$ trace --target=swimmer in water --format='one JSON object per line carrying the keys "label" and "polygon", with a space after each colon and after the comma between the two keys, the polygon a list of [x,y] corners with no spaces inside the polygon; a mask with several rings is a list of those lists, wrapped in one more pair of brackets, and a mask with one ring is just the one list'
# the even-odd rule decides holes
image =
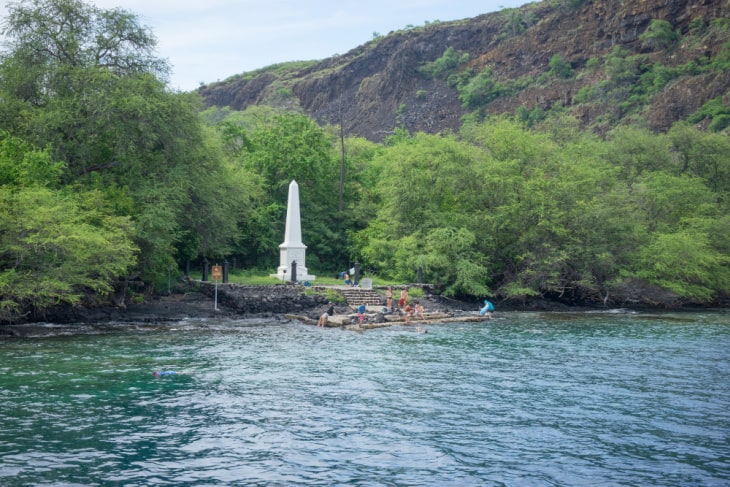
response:
{"label": "swimmer in water", "polygon": [[172,370],[164,371],[159,371],[157,370],[153,372],[153,376],[156,377],[160,377],[167,376],[176,375],[176,371]]}

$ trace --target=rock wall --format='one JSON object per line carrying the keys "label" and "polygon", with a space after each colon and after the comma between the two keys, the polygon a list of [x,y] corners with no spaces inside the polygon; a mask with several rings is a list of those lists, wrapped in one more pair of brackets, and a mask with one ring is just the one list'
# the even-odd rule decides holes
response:
{"label": "rock wall", "polygon": [[[327,299],[324,294],[306,293],[307,288],[296,285],[287,285],[249,286],[234,284],[218,284],[218,303],[222,306],[233,309],[242,314],[283,313],[301,313],[327,304]],[[214,298],[215,286],[211,283],[202,283],[201,292],[210,298]]]}

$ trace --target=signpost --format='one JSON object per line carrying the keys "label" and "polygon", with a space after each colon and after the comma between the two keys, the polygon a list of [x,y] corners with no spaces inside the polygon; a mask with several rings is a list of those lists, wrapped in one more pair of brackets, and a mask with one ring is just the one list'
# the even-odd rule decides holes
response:
{"label": "signpost", "polygon": [[214,281],[215,289],[214,293],[215,297],[214,304],[214,308],[216,311],[218,310],[217,305],[217,293],[218,283],[222,278],[222,266],[218,265],[213,265],[211,271],[211,276]]}

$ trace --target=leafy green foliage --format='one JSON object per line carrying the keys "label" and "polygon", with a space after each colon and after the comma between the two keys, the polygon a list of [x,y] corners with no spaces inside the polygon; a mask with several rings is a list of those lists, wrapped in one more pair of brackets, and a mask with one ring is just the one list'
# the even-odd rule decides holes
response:
{"label": "leafy green foliage", "polygon": [[17,77],[14,81],[23,98],[36,105],[41,105],[50,101],[50,97],[63,94],[65,90],[73,88],[65,76],[66,69],[97,65],[119,76],[142,73],[163,74],[167,72],[167,65],[154,55],[155,39],[149,31],[137,23],[134,15],[121,9],[103,10],[83,3],[77,0],[27,0],[10,6],[5,34],[10,40],[10,53],[3,64],[21,68],[22,72],[14,71]]}
{"label": "leafy green foliage", "polygon": [[550,71],[549,72],[550,75],[560,78],[571,78],[573,75],[573,70],[571,65],[568,61],[564,60],[560,54],[554,54],[551,58],[549,62]]}
{"label": "leafy green foliage", "polygon": [[674,45],[677,41],[679,37],[677,33],[674,32],[672,24],[665,20],[653,19],[646,31],[639,36],[639,38],[645,47],[649,47],[655,49],[666,49]]}
{"label": "leafy green foliage", "polygon": [[[627,279],[640,279],[689,299],[711,299],[725,279],[709,280],[704,261],[717,265],[717,277],[728,274],[727,251],[730,243],[714,219],[724,213],[725,185],[712,190],[710,167],[725,167],[727,148],[711,135],[690,128],[672,133],[671,138],[635,128],[616,129],[608,142],[580,131],[568,120],[547,119],[534,126],[541,131],[530,131],[505,118],[465,126],[460,138],[417,135],[400,139],[376,155],[373,165],[391,176],[376,188],[380,209],[365,229],[353,234],[351,245],[358,259],[373,267],[379,275],[411,281],[417,268],[423,268],[425,278],[450,295],[496,295],[518,299],[539,295],[601,302]],[[694,278],[699,287],[682,284],[683,275],[652,272],[649,257],[663,235],[687,231],[706,242],[685,258],[693,260]],[[709,164],[698,165],[700,145]],[[677,158],[680,149],[688,161],[683,166]]]}
{"label": "leafy green foliage", "polygon": [[673,292],[679,296],[702,300],[710,300],[716,289],[726,289],[730,284],[730,275],[728,271],[729,257],[718,252],[709,245],[705,235],[687,231],[679,231],[667,234],[657,233],[648,244],[640,250],[637,263],[640,267],[636,275]]}
{"label": "leafy green foliage", "polygon": [[506,9],[502,11],[505,18],[505,22],[502,28],[501,35],[508,38],[520,35],[539,20],[535,13],[528,9]]}
{"label": "leafy green foliage", "polygon": [[730,126],[730,106],[723,102],[723,97],[717,97],[708,101],[696,112],[688,118],[688,121],[692,123],[698,123],[706,119],[710,119],[709,129],[714,132],[719,132]]}
{"label": "leafy green foliage", "polygon": [[97,191],[79,191],[74,188],[56,189],[63,165],[51,161],[47,151],[40,151],[19,139],[0,132],[0,206],[3,210],[0,214],[0,320],[11,321],[16,315],[32,308],[38,311],[60,303],[77,303],[87,291],[102,294],[112,291],[112,283],[119,276],[123,276],[134,264],[137,249],[132,240],[133,228],[128,218],[112,216],[103,194]]}
{"label": "leafy green foliage", "polygon": [[[228,252],[231,241],[238,238],[240,219],[223,217],[224,210],[243,217],[247,211],[239,211],[252,201],[248,195],[234,199],[220,197],[222,188],[231,189],[230,181],[240,181],[223,162],[222,153],[209,134],[204,133],[197,114],[201,106],[199,95],[168,91],[163,78],[167,69],[165,63],[154,56],[155,39],[146,28],[140,26],[134,15],[122,10],[102,10],[75,0],[30,0],[11,6],[8,27],[10,50],[3,57],[0,66],[0,90],[10,102],[1,127],[37,146],[48,147],[49,156],[65,166],[60,183],[103,191],[113,203],[108,207],[118,215],[131,217],[139,249],[138,273],[151,282],[166,276],[176,257],[183,260]],[[255,196],[259,188],[245,185]]]}
{"label": "leafy green foliage", "polygon": [[446,227],[435,229],[425,236],[425,241],[423,258],[416,262],[431,277],[431,281],[443,290],[443,294],[452,296],[459,295],[479,296],[491,294],[486,284],[489,274],[483,258],[476,252],[476,235],[465,228]]}
{"label": "leafy green foliage", "polygon": [[510,92],[509,86],[496,80],[492,69],[488,67],[472,78],[465,84],[459,87],[459,99],[464,107],[472,110],[483,106],[497,98]]}
{"label": "leafy green foliage", "polygon": [[0,186],[18,187],[33,186],[57,186],[65,165],[51,161],[48,151],[35,151],[29,144],[21,140],[0,129]]}
{"label": "leafy green foliage", "polygon": [[112,282],[117,276],[124,275],[134,263],[136,248],[131,240],[132,226],[126,217],[111,217],[98,211],[100,195],[93,193],[74,195],[43,188],[24,188],[17,191],[0,187],[0,203],[4,209],[0,217],[0,316],[4,319],[31,306],[37,311],[61,303],[77,303],[87,291],[103,294],[112,291]]}
{"label": "leafy green foliage", "polygon": [[716,133],[706,133],[687,123],[680,122],[674,125],[667,135],[672,145],[671,150],[678,159],[678,173],[691,175],[701,178],[704,183],[723,200],[730,203],[727,197],[730,192],[730,141],[725,135]]}
{"label": "leafy green foliage", "polygon": [[469,61],[469,54],[464,52],[458,51],[451,47],[448,47],[441,57],[433,61],[425,63],[424,65],[419,68],[419,72],[431,78],[445,78],[450,74],[454,72],[462,65]]}

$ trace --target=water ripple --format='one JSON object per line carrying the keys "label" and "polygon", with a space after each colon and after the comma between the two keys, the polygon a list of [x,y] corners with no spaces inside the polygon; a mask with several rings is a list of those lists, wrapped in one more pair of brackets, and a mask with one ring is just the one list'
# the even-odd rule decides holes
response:
{"label": "water ripple", "polygon": [[[300,325],[246,321],[182,322],[173,331],[166,328],[0,342],[0,424],[0,485],[422,485],[730,485],[730,391],[730,318],[721,313],[671,315],[502,313],[503,318],[487,324],[430,325],[428,334],[417,334],[412,327],[396,327],[359,334]],[[177,370],[176,375],[154,378],[153,370]]]}

